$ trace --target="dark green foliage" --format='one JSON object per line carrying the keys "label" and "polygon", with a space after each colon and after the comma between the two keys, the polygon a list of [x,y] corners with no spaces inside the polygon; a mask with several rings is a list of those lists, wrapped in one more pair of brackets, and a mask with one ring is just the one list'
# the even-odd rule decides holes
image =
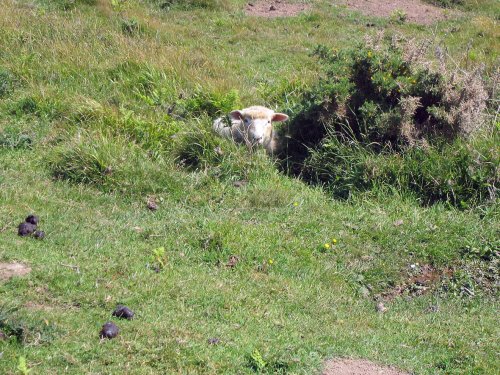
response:
{"label": "dark green foliage", "polygon": [[198,117],[204,115],[206,115],[211,118],[227,114],[233,110],[241,107],[241,104],[238,91],[236,90],[232,90],[225,94],[223,94],[216,92],[208,92],[198,87],[192,95],[187,98],[178,100],[176,104],[178,113],[186,117]]}
{"label": "dark green foliage", "polygon": [[147,1],[164,10],[177,9],[183,10],[198,9],[205,9],[209,10],[220,9],[228,6],[226,0],[149,0]]}
{"label": "dark green foliage", "polygon": [[27,96],[20,99],[13,103],[10,109],[10,113],[18,116],[29,115],[33,115],[39,117],[45,117],[50,119],[54,119],[60,117],[65,113],[66,109],[63,103],[57,100],[50,98],[50,99],[31,96]]}
{"label": "dark green foliage", "polygon": [[123,19],[121,22],[121,28],[123,33],[127,35],[132,36],[140,34],[144,32],[145,30],[144,26],[139,23],[140,22],[135,19]]}
{"label": "dark green foliage", "polygon": [[448,74],[444,66],[438,71],[431,70],[427,64],[420,63],[418,55],[423,53],[417,46],[401,47],[394,43],[383,43],[339,51],[318,47],[315,52],[325,70],[325,75],[316,86],[305,92],[293,111],[296,113],[289,126],[289,140],[286,150],[286,169],[311,181],[327,184],[336,197],[347,198],[351,192],[370,190],[380,184],[415,193],[425,204],[443,201],[462,207],[481,202],[495,196],[498,177],[495,167],[498,163],[493,139],[486,137],[471,147],[464,139],[484,126],[482,114],[485,107],[486,93],[476,72]]}
{"label": "dark green foliage", "polygon": [[95,5],[97,4],[97,0],[38,0],[38,2],[47,7],[52,8],[64,10],[70,10],[75,8],[80,5]]}
{"label": "dark green foliage", "polygon": [[25,133],[20,131],[14,127],[9,127],[0,132],[0,148],[18,149],[31,148],[33,143],[33,140],[31,136]]}
{"label": "dark green foliage", "polygon": [[439,6],[447,8],[455,7],[456,6],[463,5],[467,2],[463,0],[426,0],[426,2]]}
{"label": "dark green foliage", "polygon": [[6,336],[14,339],[20,344],[27,345],[36,341],[38,345],[41,344],[48,343],[54,339],[56,332],[55,326],[42,321],[34,321],[23,318],[17,309],[13,309],[0,306],[0,331],[4,333]]}
{"label": "dark green foliage", "polygon": [[[473,93],[468,92],[468,81],[451,78],[446,74],[434,71],[423,65],[413,63],[410,57],[405,57],[402,47],[382,44],[373,48],[362,46],[356,48],[339,51],[318,47],[315,52],[324,68],[326,75],[315,87],[305,94],[290,128],[291,136],[307,146],[316,146],[326,134],[327,130],[336,132],[342,138],[355,140],[376,150],[388,147],[395,150],[424,140],[429,141],[454,138],[460,134],[468,134],[473,126],[464,119],[457,116],[457,112],[466,101],[477,103],[476,108],[485,106],[486,95],[482,86]],[[482,119],[478,115],[476,127],[480,127]]]}
{"label": "dark green foliage", "polygon": [[376,152],[355,142],[345,143],[335,137],[327,136],[320,147],[314,150],[306,161],[303,169],[304,177],[311,181],[325,183],[336,197],[346,198],[354,191],[367,191],[382,186],[392,187],[401,192],[412,193],[425,204],[431,204],[440,201],[444,201],[461,208],[465,208],[496,198],[500,179],[498,167],[500,160],[498,146],[499,134],[497,130],[492,137],[480,137],[471,143],[458,139],[452,143],[434,147],[409,149],[401,153],[395,153],[387,151]]}
{"label": "dark green foliage", "polygon": [[0,68],[0,98],[1,98],[7,95],[13,90],[14,84],[14,76],[8,71]]}

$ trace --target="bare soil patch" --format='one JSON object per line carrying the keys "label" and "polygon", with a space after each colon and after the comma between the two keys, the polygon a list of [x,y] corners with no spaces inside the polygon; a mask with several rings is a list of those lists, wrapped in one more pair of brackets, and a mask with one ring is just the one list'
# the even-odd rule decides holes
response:
{"label": "bare soil patch", "polygon": [[13,263],[0,263],[0,281],[4,281],[8,280],[13,277],[18,276],[22,276],[26,275],[31,272],[31,268],[24,264],[15,262]]}
{"label": "bare soil patch", "polygon": [[444,278],[448,278],[452,276],[452,270],[447,268],[445,269],[438,269],[430,265],[424,265],[413,266],[416,267],[409,273],[405,282],[383,293],[379,296],[382,301],[391,301],[400,296],[405,295],[413,297],[419,296],[428,293],[436,288]]}
{"label": "bare soil patch", "polygon": [[437,21],[449,18],[449,13],[447,13],[442,9],[425,3],[419,0],[346,0],[345,3],[347,7],[359,11],[365,15],[380,17],[389,17],[399,11],[404,12],[407,22],[429,25]]}
{"label": "bare soil patch", "polygon": [[368,360],[352,359],[341,358],[339,359],[334,359],[326,361],[322,375],[409,375],[409,373],[399,370],[393,367],[379,365]]}
{"label": "bare soil patch", "polygon": [[290,17],[295,16],[304,11],[310,8],[310,4],[305,4],[291,3],[287,1],[283,0],[259,0],[257,1],[249,1],[246,6],[245,11],[247,15],[254,16],[271,18],[282,17]]}

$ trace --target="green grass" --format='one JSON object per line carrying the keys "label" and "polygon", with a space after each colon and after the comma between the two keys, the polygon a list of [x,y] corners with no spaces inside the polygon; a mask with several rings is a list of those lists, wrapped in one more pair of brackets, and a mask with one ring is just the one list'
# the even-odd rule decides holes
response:
{"label": "green grass", "polygon": [[[428,28],[365,18],[322,1],[311,1],[313,9],[299,17],[264,21],[243,15],[244,1],[195,1],[188,11],[173,6],[165,10],[152,1],[6,2],[0,14],[0,262],[21,261],[33,267],[30,275],[0,283],[0,330],[11,336],[0,344],[0,373],[20,374],[24,357],[32,374],[60,373],[299,374],[319,373],[323,360],[336,356],[366,358],[420,374],[489,374],[498,372],[498,296],[495,288],[499,225],[498,202],[492,202],[473,209],[460,210],[439,203],[424,208],[412,194],[379,186],[342,200],[333,200],[325,190],[279,173],[276,163],[261,151],[248,151],[210,133],[210,119],[233,105],[267,104],[291,110],[295,92],[314,83],[320,70],[310,54],[317,44],[337,47],[360,40],[371,29],[365,20],[376,22],[376,27],[424,38],[432,33]],[[458,59],[471,38],[470,51],[491,70],[498,54],[493,16],[468,9],[473,21],[464,18],[439,23],[435,30]],[[388,303],[385,315],[376,312],[374,298],[409,279],[410,266],[417,263],[455,272],[424,296],[403,295]],[[40,228],[47,233],[43,241],[16,236],[16,225],[32,212],[41,216]],[[99,328],[112,319],[122,330],[115,340],[99,342]],[[110,316],[117,303],[125,304],[137,313],[133,321],[118,321]],[[154,249],[165,248],[164,266],[156,273],[158,259]],[[146,208],[146,200],[154,195],[160,209],[153,212]],[[233,254],[240,259],[234,267],[225,266]],[[245,179],[249,184],[239,188],[232,183]],[[220,338],[219,345],[209,345],[209,338]],[[451,28],[460,28],[464,35],[460,38]],[[438,312],[429,312],[430,305],[439,305]],[[335,237],[336,245],[324,249]]]}

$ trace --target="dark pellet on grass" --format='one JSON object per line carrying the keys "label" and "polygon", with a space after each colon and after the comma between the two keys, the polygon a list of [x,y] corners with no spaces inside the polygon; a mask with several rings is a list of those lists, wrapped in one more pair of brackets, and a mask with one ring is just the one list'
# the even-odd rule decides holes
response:
{"label": "dark pellet on grass", "polygon": [[114,311],[113,311],[112,315],[116,317],[130,320],[133,319],[134,315],[134,312],[130,309],[127,307],[122,305],[118,305]]}
{"label": "dark pellet on grass", "polygon": [[212,345],[216,345],[220,343],[220,339],[216,337],[212,338],[209,338],[208,340],[208,344]]}
{"label": "dark pellet on grass", "polygon": [[37,226],[27,222],[22,222],[24,223],[19,224],[18,229],[18,235],[21,236],[28,236],[34,233],[36,227]]}
{"label": "dark pellet on grass", "polygon": [[25,220],[25,222],[35,225],[35,226],[38,225],[39,221],[39,217],[35,215],[29,215]]}
{"label": "dark pellet on grass", "polygon": [[40,240],[45,238],[45,232],[43,231],[35,231],[34,236],[33,234],[34,238],[35,238]]}
{"label": "dark pellet on grass", "polygon": [[119,334],[119,330],[117,326],[113,323],[112,322],[108,322],[103,325],[103,326],[100,332],[100,338],[105,338],[110,339],[114,338]]}

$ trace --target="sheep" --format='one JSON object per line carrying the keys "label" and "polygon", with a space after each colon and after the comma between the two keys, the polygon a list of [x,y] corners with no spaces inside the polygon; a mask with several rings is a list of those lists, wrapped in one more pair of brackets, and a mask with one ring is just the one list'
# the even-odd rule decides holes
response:
{"label": "sheep", "polygon": [[231,125],[227,125],[222,117],[215,120],[213,124],[213,129],[222,136],[232,139],[238,143],[243,143],[252,148],[258,145],[262,145],[269,155],[275,154],[279,145],[278,138],[273,128],[272,122],[282,122],[288,120],[288,115],[281,113],[276,113],[272,110],[261,106],[253,106],[242,110],[235,110],[230,113]]}

